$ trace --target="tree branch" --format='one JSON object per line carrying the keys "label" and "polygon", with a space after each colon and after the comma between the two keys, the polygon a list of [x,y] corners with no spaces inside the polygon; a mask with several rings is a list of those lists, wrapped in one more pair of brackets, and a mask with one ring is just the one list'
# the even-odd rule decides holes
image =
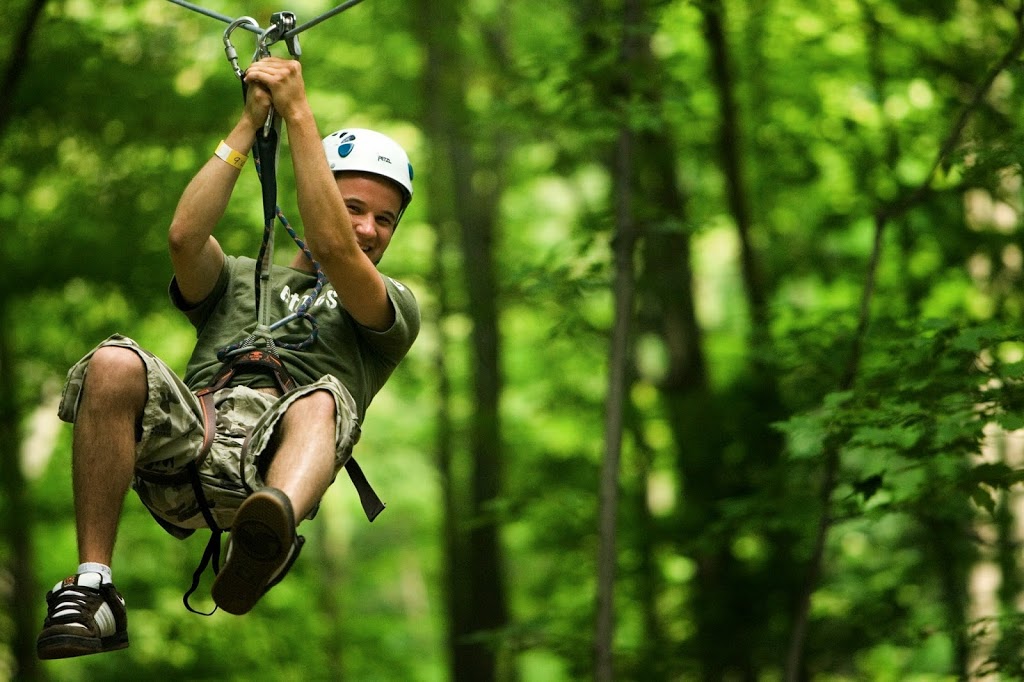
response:
{"label": "tree branch", "polygon": [[724,20],[725,9],[722,0],[711,0],[701,4],[704,21],[704,33],[711,55],[710,64],[713,81],[718,95],[720,123],[717,144],[724,175],[727,201],[736,226],[740,242],[740,257],[742,277],[753,324],[755,337],[763,339],[769,337],[767,305],[751,239],[752,223],[745,184],[741,150],[741,138],[738,107],[733,91],[733,79],[725,33]]}
{"label": "tree branch", "polygon": [[[970,101],[964,106],[936,155],[930,171],[920,185],[903,197],[877,210],[874,217],[875,227],[874,240],[864,289],[862,295],[857,327],[853,339],[850,357],[840,381],[839,390],[847,390],[852,387],[858,373],[870,318],[870,305],[874,294],[885,231],[890,220],[917,205],[929,194],[934,174],[960,142],[971,116],[977,111],[998,75],[1020,57],[1024,49],[1024,3],[1014,12],[1018,30],[1013,41],[1007,50],[985,75]],[[821,575],[827,537],[833,522],[830,510],[831,500],[838,478],[841,442],[831,442],[826,445],[824,469],[820,495],[822,510],[814,541],[814,549],[809,564],[804,589],[799,598],[786,662],[785,681],[792,682],[799,681],[809,617],[810,601]]]}
{"label": "tree branch", "polygon": [[1024,53],[1024,2],[1014,14],[1017,21],[1017,33],[1010,47],[990,69],[970,100],[962,110],[939,150],[928,174],[919,186],[907,196],[894,202],[880,211],[880,217],[886,221],[899,215],[920,203],[929,194],[931,182],[937,170],[958,145],[971,116],[979,109],[985,97],[999,74],[1006,69]]}
{"label": "tree branch", "polygon": [[28,62],[28,55],[35,30],[47,0],[33,0],[28,10],[22,27],[18,33],[9,62],[0,83],[0,92],[5,93],[0,99],[0,139],[2,139],[14,115],[14,94],[25,73]]}

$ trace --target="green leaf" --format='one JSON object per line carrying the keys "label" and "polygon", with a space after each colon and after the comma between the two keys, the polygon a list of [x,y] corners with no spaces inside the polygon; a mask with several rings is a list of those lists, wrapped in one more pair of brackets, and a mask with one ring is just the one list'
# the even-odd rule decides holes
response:
{"label": "green leaf", "polygon": [[778,423],[775,427],[786,434],[789,456],[793,459],[809,459],[819,456],[823,450],[827,430],[818,415],[798,415],[785,422]]}
{"label": "green leaf", "polygon": [[852,487],[857,494],[860,494],[865,502],[872,498],[882,486],[884,481],[884,474],[875,474],[854,483]]}
{"label": "green leaf", "polygon": [[993,323],[963,329],[951,344],[952,349],[970,351],[976,353],[986,349],[991,345],[991,341],[996,338],[1000,338],[1005,332],[1001,325]]}
{"label": "green leaf", "polygon": [[971,499],[976,505],[986,510],[992,515],[995,511],[996,501],[992,493],[987,489],[979,486],[971,489]]}
{"label": "green leaf", "polygon": [[1024,480],[1024,469],[1015,469],[1004,463],[983,463],[973,468],[970,473],[970,480],[975,483],[988,485],[995,488],[1006,489]]}
{"label": "green leaf", "polygon": [[998,415],[996,418],[997,423],[1004,429],[1008,431],[1013,431],[1021,429],[1024,429],[1024,414],[1018,413],[1006,413]]}

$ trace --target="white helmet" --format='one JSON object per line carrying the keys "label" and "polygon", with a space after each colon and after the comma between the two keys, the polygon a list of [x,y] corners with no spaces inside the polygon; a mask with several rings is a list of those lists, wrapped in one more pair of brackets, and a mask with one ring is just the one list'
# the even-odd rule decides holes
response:
{"label": "white helmet", "polygon": [[323,139],[323,146],[330,168],[333,172],[350,171],[367,172],[385,177],[396,183],[401,189],[403,197],[402,212],[411,200],[413,193],[413,170],[407,154],[401,146],[389,137],[373,130],[353,128],[346,128],[333,133]]}

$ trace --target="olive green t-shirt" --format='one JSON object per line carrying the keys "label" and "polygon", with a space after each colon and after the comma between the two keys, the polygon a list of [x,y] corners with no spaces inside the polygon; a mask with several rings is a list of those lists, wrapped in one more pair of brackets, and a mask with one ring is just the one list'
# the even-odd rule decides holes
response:
{"label": "olive green t-shirt", "polygon": [[[310,312],[316,319],[319,327],[318,340],[306,350],[296,351],[279,348],[279,357],[298,385],[311,383],[328,374],[334,375],[351,393],[357,405],[359,420],[363,419],[367,407],[412,345],[419,331],[420,319],[416,300],[409,289],[397,281],[381,275],[395,311],[395,321],[389,330],[379,332],[368,329],[357,323],[343,307],[333,286],[326,284]],[[170,287],[171,299],[196,327],[198,340],[186,369],[184,381],[194,391],[209,385],[222,366],[216,355],[219,349],[242,340],[256,328],[254,280],[257,261],[250,258],[228,256],[213,291],[204,301],[192,307],[185,303],[173,278]],[[291,314],[315,285],[315,275],[291,268],[275,265],[271,273],[272,305],[271,324]],[[305,320],[294,320],[274,331],[275,342],[298,343],[309,337],[310,325]],[[240,376],[232,383],[255,387],[274,386],[273,380],[267,373]]]}

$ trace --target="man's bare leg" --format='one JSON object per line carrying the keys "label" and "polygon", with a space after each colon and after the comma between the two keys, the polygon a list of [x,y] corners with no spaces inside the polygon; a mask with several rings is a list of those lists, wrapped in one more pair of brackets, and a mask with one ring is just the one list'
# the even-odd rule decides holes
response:
{"label": "man's bare leg", "polygon": [[124,499],[132,480],[135,461],[136,427],[146,401],[147,384],[144,363],[133,350],[106,345],[96,351],[90,361],[74,429],[72,466],[77,535],[80,562],[94,562],[110,565]]}
{"label": "man's bare leg", "polygon": [[335,431],[336,408],[333,396],[328,391],[315,391],[292,404],[277,427],[280,431],[280,444],[273,458],[266,476],[267,485],[283,491],[291,500],[297,524],[309,513],[320,500],[330,485],[334,475]]}
{"label": "man's bare leg", "polygon": [[37,655],[44,660],[65,658],[123,649],[129,646],[125,602],[111,582],[110,565],[124,498],[133,475],[136,424],[145,404],[147,389],[144,363],[134,352],[126,348],[106,346],[97,350],[90,360],[75,420],[72,459],[72,474],[80,571],[57,584],[47,595],[47,616],[37,640]]}

